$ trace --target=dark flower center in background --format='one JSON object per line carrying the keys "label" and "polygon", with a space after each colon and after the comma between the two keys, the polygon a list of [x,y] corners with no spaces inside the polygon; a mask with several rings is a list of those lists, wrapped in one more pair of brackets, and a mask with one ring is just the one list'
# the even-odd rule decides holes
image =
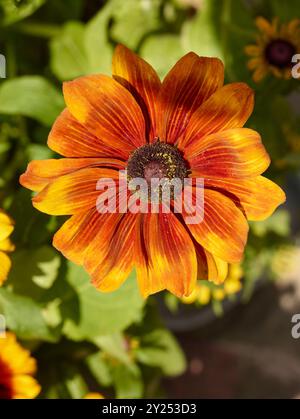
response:
{"label": "dark flower center in background", "polygon": [[145,178],[149,185],[152,179],[161,179],[166,178],[170,180],[176,178],[182,180],[188,176],[188,171],[186,163],[180,151],[175,147],[159,140],[156,141],[156,142],[142,146],[135,150],[130,157],[128,162],[127,171],[128,179],[130,180],[136,178]]}
{"label": "dark flower center in background", "polygon": [[12,396],[11,379],[11,372],[9,368],[0,360],[0,399],[12,399],[13,394]]}
{"label": "dark flower center in background", "polygon": [[265,50],[265,55],[268,62],[272,65],[281,69],[287,67],[291,65],[292,57],[296,53],[296,49],[292,43],[288,41],[280,39],[276,39],[268,44]]}

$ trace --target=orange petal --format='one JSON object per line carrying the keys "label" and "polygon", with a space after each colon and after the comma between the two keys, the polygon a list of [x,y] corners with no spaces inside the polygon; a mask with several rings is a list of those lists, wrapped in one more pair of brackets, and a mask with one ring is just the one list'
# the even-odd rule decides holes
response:
{"label": "orange petal", "polygon": [[208,273],[208,280],[218,285],[222,284],[225,280],[228,274],[228,263],[222,260],[211,253],[204,249],[205,254],[207,259]]}
{"label": "orange petal", "polygon": [[223,85],[224,79],[224,67],[220,59],[214,58],[198,57],[195,53],[191,52],[180,59],[170,71],[164,79],[159,97],[160,116],[158,134],[162,141],[166,141],[169,143],[174,144],[185,130],[193,114],[200,105],[204,102],[218,89]]}
{"label": "orange petal", "polygon": [[157,99],[161,86],[160,80],[154,69],[145,61],[123,45],[118,45],[115,50],[113,58],[112,69],[113,76],[116,80],[130,91],[142,109],[147,126],[148,137],[150,141],[157,136],[157,129],[156,125],[157,117]]}
{"label": "orange petal", "polygon": [[122,86],[118,82],[111,78],[103,75],[92,75],[90,76],[82,77],[70,82],[66,82],[63,87],[64,95],[67,106],[72,115],[82,124],[86,127],[88,131],[101,140],[108,146],[119,150],[121,156],[128,156],[131,151],[145,143],[145,124],[142,112],[132,95]]}
{"label": "orange petal", "polygon": [[180,297],[189,295],[193,290],[195,286],[197,278],[197,261],[195,249],[192,241],[183,225],[173,213],[163,214],[161,212],[157,214],[151,213],[139,215],[137,226],[135,249],[136,261],[136,266],[139,286],[144,297],[165,289]]}
{"label": "orange petal", "polygon": [[[243,255],[244,247],[247,241],[248,225],[243,213],[238,209],[232,200],[216,191],[204,188],[204,217],[201,223],[195,224],[186,224],[196,241],[211,253],[224,261],[231,263],[239,262]],[[195,207],[192,211],[191,205],[185,202],[183,213],[184,218],[189,217],[195,213]],[[195,195],[195,188],[193,188],[193,204],[196,208],[197,214],[202,213],[201,209],[202,202],[196,202]]]}
{"label": "orange petal", "polygon": [[273,21],[273,24],[263,17],[260,16],[255,19],[255,21],[256,25],[262,33],[268,37],[273,37],[276,33],[276,22]]}
{"label": "orange petal", "polygon": [[261,52],[261,50],[259,46],[257,45],[249,45],[245,47],[245,53],[250,56],[256,57],[260,56]]}
{"label": "orange petal", "polygon": [[209,280],[217,285],[222,284],[225,280],[228,274],[228,263],[220,259],[205,249],[196,242],[194,244],[196,251],[197,255],[198,267],[198,280]]}
{"label": "orange petal", "polygon": [[193,239],[193,243],[195,248],[197,260],[198,269],[197,270],[197,279],[200,280],[208,280],[208,271],[207,260],[205,252],[203,248],[199,243],[194,240]]}
{"label": "orange petal", "polygon": [[269,71],[269,69],[266,65],[262,64],[259,68],[257,68],[253,74],[252,78],[255,83],[260,83],[267,75]]}
{"label": "orange petal", "polygon": [[76,171],[84,168],[93,167],[106,167],[118,169],[125,169],[125,163],[120,160],[107,158],[64,158],[60,159],[38,160],[30,162],[25,173],[20,178],[21,185],[33,191],[40,191],[49,183],[59,177]]}
{"label": "orange petal", "polygon": [[263,67],[264,65],[264,59],[261,57],[257,57],[259,58],[252,58],[248,61],[247,66],[248,69],[252,71],[253,70],[259,69]]}
{"label": "orange petal", "polygon": [[248,179],[232,179],[228,178],[224,179],[205,179],[205,187],[216,189],[222,193],[231,197],[234,202],[244,210],[246,215],[249,220],[258,221],[266,219],[274,212],[276,208],[286,200],[285,194],[281,188],[273,182],[266,178],[261,176]]}
{"label": "orange petal", "polygon": [[[119,213],[113,217],[115,221],[114,228],[109,230],[107,234],[102,234],[101,230],[87,251],[87,254],[92,253],[96,259],[96,264],[92,268],[92,281],[96,288],[105,292],[113,291],[120,287],[127,278],[133,269],[134,263],[133,251],[135,234],[135,227],[137,219],[136,214],[127,213],[121,217]],[[106,224],[104,224],[104,230],[106,230]],[[91,261],[89,258],[89,265]],[[85,264],[87,263],[85,259]]]}
{"label": "orange petal", "polygon": [[111,169],[101,168],[87,168],[60,177],[54,180],[50,183],[40,192],[32,200],[34,207],[41,211],[51,215],[67,215],[76,213],[86,211],[96,206],[97,199],[100,195],[100,191],[96,189],[98,180],[102,178],[107,178],[117,180],[119,175],[117,171]]}
{"label": "orange petal", "polygon": [[[111,213],[100,213],[95,207],[87,211],[74,214],[68,221],[66,221],[63,225],[56,233],[53,240],[53,245],[67,258],[78,264],[85,264],[90,273],[95,270],[99,263],[100,257],[104,258],[101,252],[101,248],[108,245],[123,214],[119,212]],[[97,249],[91,251],[92,243],[95,241]],[[117,190],[117,204],[119,201],[119,195]]]}
{"label": "orange petal", "polygon": [[216,132],[234,128],[243,127],[253,111],[254,103],[254,94],[252,89],[247,85],[243,83],[233,83],[225,86],[218,90],[205,102],[201,105],[193,115],[182,138],[180,140],[178,146],[182,148],[186,147],[190,143],[198,142],[200,138]]}
{"label": "orange petal", "polygon": [[90,132],[72,116],[67,107],[59,116],[56,120],[52,128],[48,137],[48,146],[54,151],[63,156],[68,157],[118,157],[116,158],[125,157],[126,160],[128,154],[120,153],[119,150],[109,146]]}
{"label": "orange petal", "polygon": [[53,242],[54,247],[58,250],[67,258],[78,264],[83,264],[85,253],[88,247],[95,237],[99,230],[106,222],[107,214],[102,214],[98,213],[96,208],[92,208],[91,210],[82,212],[72,215],[54,235]]}
{"label": "orange petal", "polygon": [[259,134],[255,131],[245,128],[238,128],[213,134],[189,145],[185,156],[189,162],[194,177],[219,178],[227,177],[234,178],[242,178],[259,175],[267,169],[270,163],[270,158],[263,145]]}

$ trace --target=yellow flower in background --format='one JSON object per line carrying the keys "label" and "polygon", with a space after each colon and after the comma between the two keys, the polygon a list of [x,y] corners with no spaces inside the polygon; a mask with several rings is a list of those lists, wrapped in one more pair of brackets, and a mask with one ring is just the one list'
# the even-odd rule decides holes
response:
{"label": "yellow flower in background", "polygon": [[36,363],[35,359],[31,357],[29,351],[24,348],[17,342],[16,337],[13,333],[7,332],[5,337],[0,337],[0,399],[31,399],[36,397],[40,392],[41,388],[37,381],[32,376],[36,371]]}
{"label": "yellow flower in background", "polygon": [[11,261],[7,254],[9,252],[13,251],[14,247],[9,238],[14,228],[14,224],[11,218],[2,210],[0,210],[0,287],[7,278],[9,272],[11,267]]}
{"label": "yellow flower in background", "polygon": [[198,283],[193,291],[190,296],[181,298],[182,303],[187,304],[192,304],[197,302],[198,303],[202,305],[208,305],[211,299],[211,291],[210,287],[204,284],[200,284]]}
{"label": "yellow flower in background", "polygon": [[85,399],[104,399],[104,396],[101,394],[97,392],[90,392],[92,393],[88,393],[84,398]]}
{"label": "yellow flower in background", "polygon": [[273,256],[271,264],[271,270],[273,274],[282,279],[288,277],[297,270],[299,255],[299,251],[298,247],[291,245],[281,245],[276,251]]}
{"label": "yellow flower in background", "polygon": [[226,295],[226,294],[223,287],[221,288],[222,287],[215,289],[212,291],[212,298],[217,301],[223,301],[225,299]]}
{"label": "yellow flower in background", "polygon": [[253,73],[253,80],[257,83],[263,80],[269,73],[278,78],[290,79],[292,76],[291,72],[293,64],[291,59],[295,54],[300,53],[300,19],[294,19],[287,23],[280,24],[276,17],[270,22],[261,16],[256,19],[256,25],[259,31],[256,41],[256,44],[247,46],[245,50],[246,54],[252,57],[248,63],[248,67]]}
{"label": "yellow flower in background", "polygon": [[243,270],[241,264],[230,264],[228,268],[228,273],[224,284],[214,288],[209,284],[202,283],[198,283],[193,291],[190,296],[181,298],[181,302],[185,304],[189,304],[198,303],[201,305],[207,305],[212,301],[210,300],[223,301],[227,297],[231,295],[237,294],[242,288],[242,284],[241,280],[243,276]]}
{"label": "yellow flower in background", "polygon": [[241,280],[243,276],[243,270],[241,266],[241,264],[233,264],[229,265],[229,272],[226,280],[224,284],[224,288],[226,295],[230,295],[238,293],[242,288],[242,284]]}

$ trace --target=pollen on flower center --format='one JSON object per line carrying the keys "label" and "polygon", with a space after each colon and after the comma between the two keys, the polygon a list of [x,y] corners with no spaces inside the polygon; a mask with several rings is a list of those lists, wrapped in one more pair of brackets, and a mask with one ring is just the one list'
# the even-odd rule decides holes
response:
{"label": "pollen on flower center", "polygon": [[135,150],[130,157],[127,166],[127,175],[129,180],[136,178],[144,178],[149,185],[152,179],[161,179],[166,178],[170,180],[177,178],[181,180],[188,176],[188,169],[185,161],[181,153],[176,147],[161,141],[158,139],[156,142],[142,146]]}
{"label": "pollen on flower center", "polygon": [[270,64],[275,66],[279,68],[283,68],[287,67],[291,64],[292,56],[296,53],[296,49],[292,43],[288,41],[281,39],[276,39],[268,44],[265,50],[265,55],[267,60]]}

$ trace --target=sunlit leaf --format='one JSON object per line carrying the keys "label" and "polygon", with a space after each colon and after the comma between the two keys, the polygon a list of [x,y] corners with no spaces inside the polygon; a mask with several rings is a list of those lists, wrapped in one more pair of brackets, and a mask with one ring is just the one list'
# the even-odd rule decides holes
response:
{"label": "sunlit leaf", "polygon": [[125,1],[115,0],[116,6],[114,12],[114,21],[111,32],[115,41],[125,44],[128,48],[136,49],[142,39],[145,35],[158,29],[161,25],[159,13],[160,12],[161,0],[129,0]]}
{"label": "sunlit leaf", "polygon": [[47,1],[45,0],[1,0],[0,7],[4,16],[2,18],[2,24],[7,25],[14,23],[31,15],[40,7]]}
{"label": "sunlit leaf", "polygon": [[182,45],[179,36],[175,35],[163,35],[152,35],[148,37],[142,45],[140,53],[142,57],[152,65],[155,69],[160,77],[163,78],[174,64],[179,60],[184,53]]}
{"label": "sunlit leaf", "polygon": [[24,76],[18,78],[6,80],[0,85],[0,114],[15,115],[22,115],[33,118],[42,123],[50,126],[54,121],[63,108],[64,104],[62,96],[47,80],[39,76]]}
{"label": "sunlit leaf", "polygon": [[67,282],[74,288],[74,295],[64,302],[70,312],[74,311],[74,305],[79,304],[79,314],[77,319],[67,319],[64,330],[67,336],[73,340],[86,339],[93,339],[100,335],[105,335],[115,333],[124,329],[130,324],[141,317],[144,301],[141,296],[137,287],[134,273],[130,277],[120,289],[111,293],[102,293],[96,290],[94,286],[90,284],[90,279],[88,275],[82,268],[70,263],[66,277]]}
{"label": "sunlit leaf", "polygon": [[41,306],[28,297],[17,295],[4,288],[0,288],[0,313],[4,314],[8,328],[17,334],[18,337],[22,339],[39,339],[47,341],[56,341],[60,333],[59,329],[49,327],[46,322],[42,314],[42,310]]}
{"label": "sunlit leaf", "polygon": [[10,274],[10,281],[13,287],[18,292],[26,292],[32,287],[37,286],[43,289],[47,289],[51,287],[57,277],[60,264],[60,257],[54,249],[48,246],[41,247],[30,249],[26,249],[15,252],[12,256],[13,264],[12,270]]}
{"label": "sunlit leaf", "polygon": [[143,383],[140,371],[138,367],[134,368],[136,369],[129,368],[125,365],[120,364],[114,367],[112,371],[115,384],[116,392],[116,398],[138,398],[142,397],[143,393]]}
{"label": "sunlit leaf", "polygon": [[[193,51],[201,56],[211,56],[223,59],[223,53],[217,33],[216,29],[214,25],[216,22],[213,20],[216,1],[214,0],[203,2],[203,7],[192,20],[187,20],[184,24],[182,32],[182,42],[185,52]],[[222,12],[222,1],[218,1],[218,6],[219,16]]]}
{"label": "sunlit leaf", "polygon": [[102,385],[105,386],[110,386],[112,383],[112,379],[111,370],[106,358],[104,357],[102,353],[97,352],[97,353],[91,355],[86,359],[86,363],[95,379]]}
{"label": "sunlit leaf", "polygon": [[84,44],[84,37],[85,29],[84,25],[78,22],[68,22],[63,28],[61,32],[51,40],[50,44],[51,58],[51,67],[54,74],[61,80],[72,79],[87,73],[89,69],[89,65]]}
{"label": "sunlit leaf", "polygon": [[108,33],[108,27],[113,7],[112,3],[108,2],[87,24],[85,29],[84,42],[88,61],[89,71],[91,73],[100,73],[111,74],[112,47],[109,42]]}
{"label": "sunlit leaf", "polygon": [[172,334],[167,329],[159,328],[161,329],[156,329],[142,336],[139,348],[136,351],[136,355],[138,360],[146,365],[158,367],[167,375],[174,376],[181,374],[185,371],[186,365],[184,354]]}
{"label": "sunlit leaf", "polygon": [[106,353],[112,357],[116,359],[125,364],[130,364],[131,360],[130,356],[127,350],[125,338],[121,333],[115,333],[115,334],[100,336],[94,339],[94,343]]}

